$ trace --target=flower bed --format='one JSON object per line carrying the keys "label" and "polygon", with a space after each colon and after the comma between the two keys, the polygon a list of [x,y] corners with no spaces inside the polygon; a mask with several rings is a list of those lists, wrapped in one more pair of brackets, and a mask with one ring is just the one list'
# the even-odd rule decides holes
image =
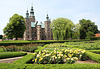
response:
{"label": "flower bed", "polygon": [[50,52],[47,50],[43,50],[36,54],[36,53],[33,54],[33,58],[32,62],[34,63],[41,64],[54,64],[59,63],[57,64],[67,63],[71,64],[78,60],[78,59],[83,60],[84,60],[85,55],[86,51],[81,49],[69,49],[71,48],[65,49],[61,49],[61,50],[57,48],[56,47],[54,51]]}
{"label": "flower bed", "polygon": [[63,43],[55,43],[51,44],[49,44],[49,45],[45,47],[47,48],[51,48],[62,47],[67,47],[67,45]]}

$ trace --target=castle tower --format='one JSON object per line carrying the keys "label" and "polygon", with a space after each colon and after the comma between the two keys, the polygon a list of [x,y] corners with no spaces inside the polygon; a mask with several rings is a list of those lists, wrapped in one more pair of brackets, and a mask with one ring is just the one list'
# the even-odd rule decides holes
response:
{"label": "castle tower", "polygon": [[26,29],[24,33],[24,40],[31,40],[33,35],[32,34],[32,33],[34,29],[32,27],[32,23],[35,23],[35,19],[33,6],[32,5],[30,12],[30,17],[27,9],[25,20],[26,25]]}
{"label": "castle tower", "polygon": [[39,23],[37,26],[37,40],[41,40],[41,25]]}
{"label": "castle tower", "polygon": [[52,38],[51,34],[51,30],[50,26],[51,22],[47,13],[46,20],[45,22],[44,20],[44,24],[45,30],[46,40],[51,40],[52,39],[51,36]]}
{"label": "castle tower", "polygon": [[34,22],[35,22],[35,19],[33,6],[31,6],[30,15],[31,21]]}

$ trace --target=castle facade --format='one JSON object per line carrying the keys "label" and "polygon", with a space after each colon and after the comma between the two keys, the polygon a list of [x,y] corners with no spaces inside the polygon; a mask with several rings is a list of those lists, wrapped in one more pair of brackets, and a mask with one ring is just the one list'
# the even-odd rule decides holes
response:
{"label": "castle facade", "polygon": [[52,40],[53,38],[53,36],[52,31],[50,27],[51,21],[49,18],[48,14],[47,13],[46,20],[45,19],[44,23],[36,21],[35,19],[33,6],[31,7],[30,16],[27,9],[25,20],[26,28],[26,29],[24,33],[24,37],[23,35],[25,41],[26,40]]}

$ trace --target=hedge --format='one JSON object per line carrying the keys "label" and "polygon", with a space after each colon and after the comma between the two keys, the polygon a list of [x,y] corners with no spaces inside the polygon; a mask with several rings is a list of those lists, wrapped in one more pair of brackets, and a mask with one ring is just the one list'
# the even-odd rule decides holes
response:
{"label": "hedge", "polygon": [[44,64],[46,65],[38,64],[10,64],[4,63],[0,63],[0,69],[100,69],[100,64]]}
{"label": "hedge", "polygon": [[23,56],[27,54],[26,52],[0,52],[0,59],[9,58],[21,56]]}
{"label": "hedge", "polygon": [[47,44],[54,43],[58,43],[71,42],[78,42],[85,41],[89,41],[91,39],[84,39],[80,40],[38,40],[26,41],[21,41],[23,40],[17,41],[18,40],[14,41],[13,40],[11,41],[2,41],[0,42],[0,46],[4,46],[17,45],[19,46],[32,43],[34,44],[35,43],[42,43]]}
{"label": "hedge", "polygon": [[12,63],[16,64],[25,64],[33,59],[33,54],[27,54],[26,56],[22,57],[22,58],[17,60]]}
{"label": "hedge", "polygon": [[49,45],[50,44],[47,44],[42,47],[38,47],[37,51],[36,49],[35,51],[37,54],[40,50],[41,52],[45,47]]}
{"label": "hedge", "polygon": [[89,39],[91,40],[100,40],[100,37],[93,37],[91,38]]}
{"label": "hedge", "polygon": [[100,50],[88,50],[91,52],[95,53],[100,54]]}
{"label": "hedge", "polygon": [[86,54],[86,56],[93,60],[98,62],[99,64],[100,62],[100,55],[89,51],[87,51]]}

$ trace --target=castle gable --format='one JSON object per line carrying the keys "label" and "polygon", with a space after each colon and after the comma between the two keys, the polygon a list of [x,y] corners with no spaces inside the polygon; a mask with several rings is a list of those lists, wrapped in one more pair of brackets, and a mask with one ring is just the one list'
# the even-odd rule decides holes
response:
{"label": "castle gable", "polygon": [[35,27],[36,23],[35,22],[31,22],[31,27]]}

